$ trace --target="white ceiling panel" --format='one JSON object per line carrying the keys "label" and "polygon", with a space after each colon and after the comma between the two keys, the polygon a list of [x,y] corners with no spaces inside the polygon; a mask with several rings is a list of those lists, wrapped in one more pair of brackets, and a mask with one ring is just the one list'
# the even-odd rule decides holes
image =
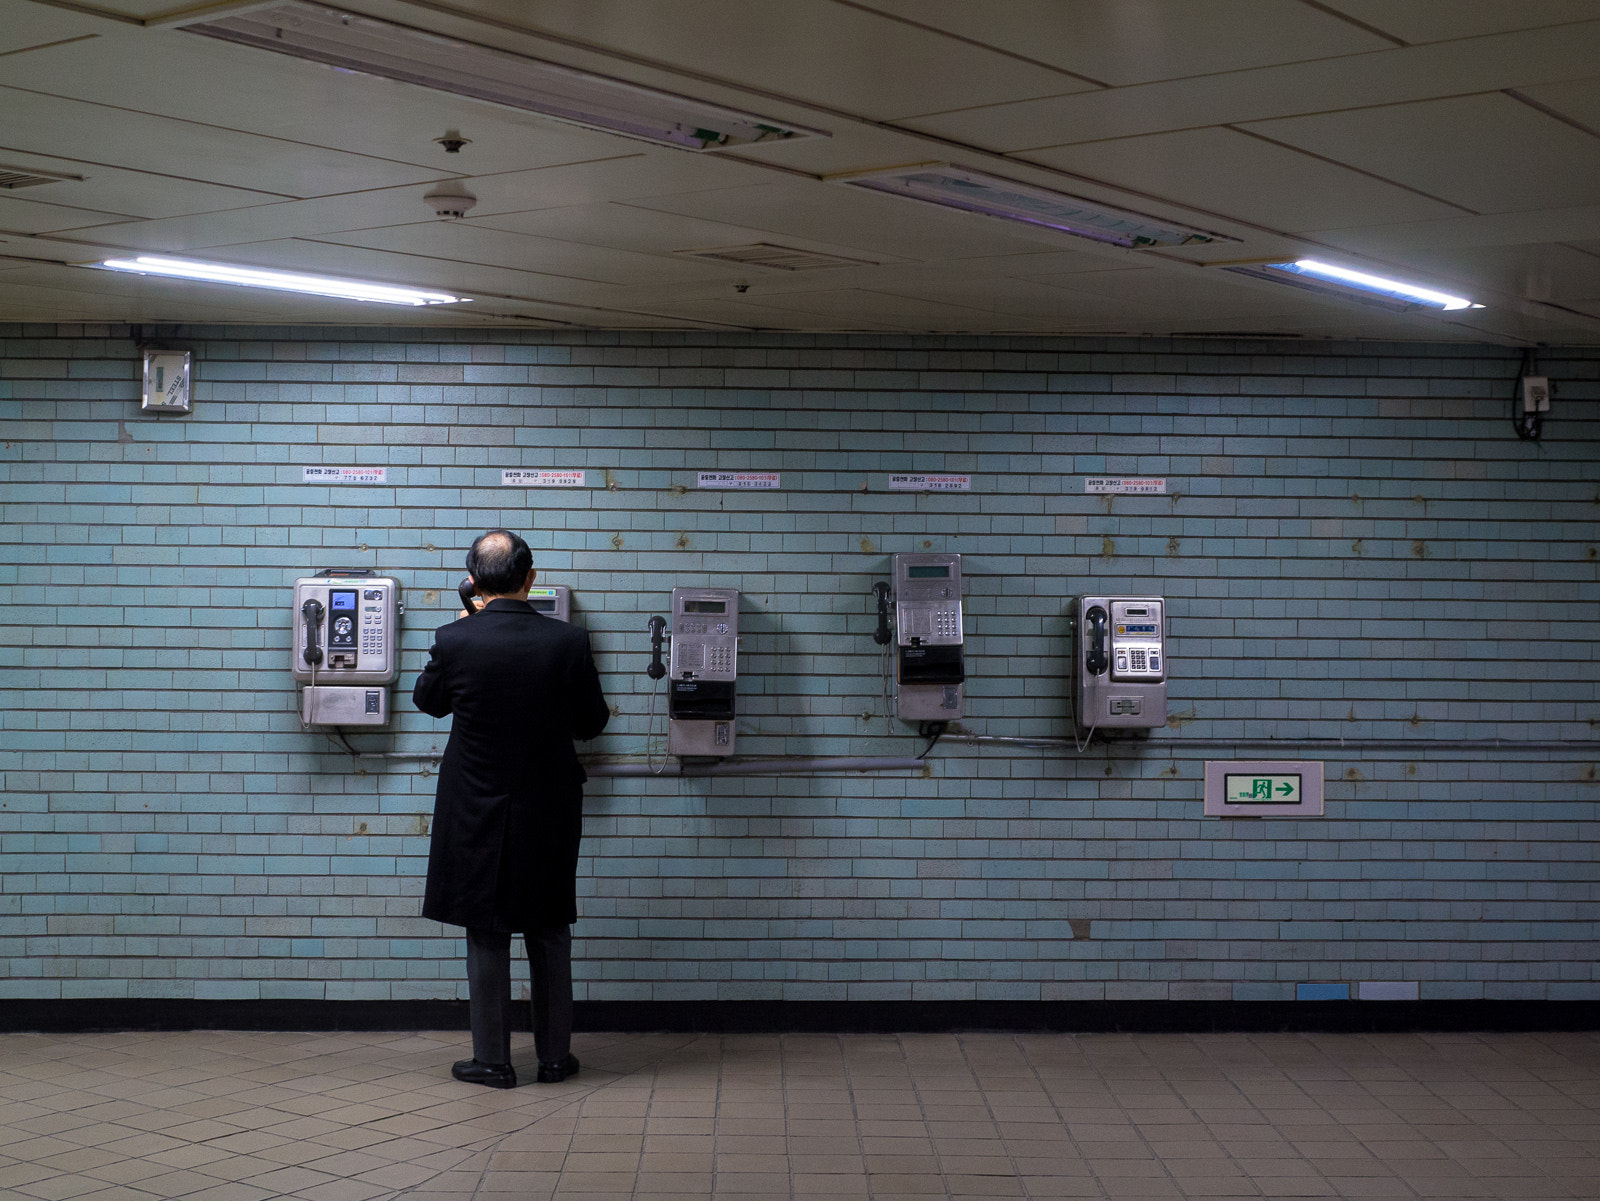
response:
{"label": "white ceiling panel", "polygon": [[87,38],[118,29],[120,23],[86,13],[31,3],[18,3],[7,7],[4,21],[0,23],[0,56],[9,55],[19,50],[56,44],[72,39]]}
{"label": "white ceiling panel", "polygon": [[723,81],[809,101],[878,121],[948,108],[952,80],[960,80],[959,93],[979,104],[1077,91],[1090,85],[1046,67],[828,0],[787,0],[783,3],[718,0],[542,0],[533,8],[523,0],[465,0],[461,7],[519,25],[657,61],[666,60]]}
{"label": "white ceiling panel", "polygon": [[[175,252],[281,238],[317,236],[356,230],[412,225],[432,212],[424,197],[434,181],[425,181],[401,187],[236,208],[226,211],[96,229],[96,237],[129,245]],[[770,177],[764,169],[722,160],[699,161],[670,151],[649,150],[621,158],[462,180],[463,185],[479,199],[467,220],[469,224],[499,213],[504,218],[547,205],[568,205],[592,198],[668,195],[675,189],[699,189],[709,180],[733,184]]]}
{"label": "white ceiling panel", "polygon": [[5,114],[4,140],[19,151],[142,169],[154,169],[165,175],[228,185],[289,197],[325,195],[446,177],[452,171],[422,167],[140,113],[11,87],[0,87],[0,108]]}
{"label": "white ceiling panel", "polygon": [[786,311],[812,314],[814,328],[840,330],[850,329],[866,321],[888,322],[908,330],[946,331],[967,329],[981,331],[1035,327],[1043,328],[1053,323],[1012,314],[999,314],[977,305],[942,303],[916,296],[852,289],[838,289],[799,293],[785,293],[768,300],[746,301],[752,308],[769,307]]}
{"label": "white ceiling panel", "polygon": [[1539,209],[1600,203],[1600,139],[1578,130],[1508,96],[1489,94],[1254,123],[1245,127],[1264,136],[1342,162],[1481,213]]}
{"label": "white ceiling panel", "polygon": [[1563,304],[1600,297],[1600,254],[1561,244],[1537,244],[1521,246],[1494,246],[1452,250],[1414,251],[1407,258],[1421,270],[1432,270],[1438,277],[1535,301]]}
{"label": "white ceiling panel", "polygon": [[[608,247],[664,256],[681,251],[745,245],[774,237],[769,230],[697,218],[625,203],[599,203],[487,217],[473,224],[595,247]],[[860,257],[860,250],[831,242],[822,243],[785,234],[784,244],[806,250]],[[772,274],[772,268],[759,274]]]}
{"label": "white ceiling panel", "polygon": [[49,226],[57,230],[104,222],[103,214],[114,214],[110,220],[151,219],[247,207],[276,199],[271,194],[142,171],[0,148],[0,163],[9,168],[30,169],[82,177],[25,188],[14,193],[19,198],[88,211],[86,219],[73,225]]}
{"label": "white ceiling panel", "polygon": [[1583,241],[1600,228],[1600,204],[1561,209],[1467,217],[1348,230],[1323,230],[1311,235],[1319,242],[1395,257],[1404,255],[1408,250],[1435,247],[1473,247]]}
{"label": "white ceiling panel", "polygon": [[708,262],[592,246],[575,245],[559,240],[482,227],[469,222],[433,222],[326,236],[318,241],[424,256],[464,264],[490,265],[600,283],[649,286],[664,283],[690,283],[726,277],[727,269]]}
{"label": "white ceiling panel", "polygon": [[0,191],[0,230],[31,234],[125,221],[128,215],[46,203],[43,199],[35,200],[31,196],[48,190],[48,185],[42,188],[19,191],[15,195]]}
{"label": "white ceiling panel", "polygon": [[1155,195],[1189,209],[1204,209],[1285,231],[1418,220],[1460,215],[1461,209],[1235,130],[1216,128],[1083,144],[1028,153],[1030,160]]}
{"label": "white ceiling panel", "polygon": [[[1223,333],[1600,342],[1597,285],[1600,180],[1600,0],[757,0],[358,0],[361,12],[831,133],[705,154],[674,150],[185,33],[92,15],[89,4],[0,0],[0,162],[88,177],[0,193],[0,254],[1,258],[0,319],[475,324],[522,320],[607,327]],[[839,171],[949,161],[1232,235],[1240,241],[1136,252],[827,182]],[[397,310],[54,266],[140,249],[442,288],[475,298],[459,309]],[[1457,283],[1490,308],[1457,316],[1400,315],[1247,281],[1188,263],[1268,260],[1310,247],[1351,255],[1390,274]],[[796,273],[699,260],[678,253],[756,241],[875,262]],[[434,221],[421,196],[433,184],[459,176],[479,200],[463,222]],[[135,19],[166,12],[177,0],[92,0]],[[473,140],[458,157],[433,142],[451,127]]]}
{"label": "white ceiling panel", "polygon": [[[486,174],[627,154],[641,148],[639,143],[417,86],[346,71],[170,29],[156,29],[82,42],[0,60],[0,84],[53,94],[70,77],[73,97],[108,106],[127,105],[131,96],[143,113],[284,140],[292,143],[427,167],[440,172]],[[462,153],[451,155],[433,141],[449,129],[460,129],[472,142]],[[161,86],[149,87],[150,61],[161,62]]]}
{"label": "white ceiling panel", "polygon": [[1067,236],[834,184],[824,185],[809,181],[784,181],[750,187],[722,189],[632,202],[637,207],[666,211],[769,232],[780,239],[784,232],[848,247],[867,258],[875,249],[910,259],[943,259],[990,256],[1060,248]]}
{"label": "white ceiling panel", "polygon": [[943,115],[903,122],[909,128],[997,151],[1018,152],[1032,148],[1407,102],[1592,77],[1600,50],[1600,20],[1586,24],[1341,57],[1029,101],[951,111]]}
{"label": "white ceiling panel", "polygon": [[1600,135],[1600,76],[1590,78],[1528,87],[1518,91],[1536,104],[1541,104],[1556,114]]}
{"label": "white ceiling panel", "polygon": [[1398,0],[1320,0],[1324,8],[1340,12],[1410,44],[1459,39],[1597,19],[1594,0]]}
{"label": "white ceiling panel", "polygon": [[1311,6],[1268,0],[1005,0],[1012,20],[998,20],[994,6],[965,0],[865,0],[869,7],[1049,64],[1113,87],[1304,61],[1314,46],[1316,58],[1390,48],[1392,42]]}

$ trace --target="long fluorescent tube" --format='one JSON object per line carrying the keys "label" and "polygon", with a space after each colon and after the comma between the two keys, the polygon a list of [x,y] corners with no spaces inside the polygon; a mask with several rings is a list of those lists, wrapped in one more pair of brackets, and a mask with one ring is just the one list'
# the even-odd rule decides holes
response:
{"label": "long fluorescent tube", "polygon": [[559,121],[680,148],[706,150],[800,137],[830,136],[826,133],[572,68],[434,34],[392,22],[298,0],[184,25],[188,32],[289,55],[344,70],[391,79],[545,116]]}
{"label": "long fluorescent tube", "polygon": [[1390,279],[1310,259],[1303,259],[1290,262],[1267,264],[1269,270],[1305,275],[1327,280],[1372,293],[1436,307],[1444,311],[1485,308],[1482,304],[1416,285]]}
{"label": "long fluorescent tube", "polygon": [[1384,309],[1393,312],[1409,312],[1423,307],[1445,311],[1485,308],[1482,304],[1427,288],[1309,259],[1274,263],[1230,265],[1222,267],[1229,272]]}
{"label": "long fluorescent tube", "polygon": [[934,163],[836,176],[837,182],[955,209],[1046,228],[1084,238],[1130,248],[1233,241],[1237,239],[1110,206],[1071,195],[950,164]]}
{"label": "long fluorescent tube", "polygon": [[367,302],[411,306],[423,306],[462,303],[464,298],[448,294],[366,282],[305,275],[156,256],[140,256],[133,259],[110,259],[91,265],[102,269],[300,293]]}

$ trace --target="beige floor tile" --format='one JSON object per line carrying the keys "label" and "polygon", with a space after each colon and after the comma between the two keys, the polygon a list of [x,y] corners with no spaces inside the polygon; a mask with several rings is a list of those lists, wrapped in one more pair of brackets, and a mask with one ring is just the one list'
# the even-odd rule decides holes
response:
{"label": "beige floor tile", "polygon": [[[474,1090],[447,1079],[459,1034],[194,1033],[0,1037],[0,1196],[118,1201],[197,1195],[208,1201],[380,1201],[406,1190],[406,1201],[585,1198],[749,1198],[1102,1197],[1115,1201],[1250,1197],[1591,1199],[1600,1157],[1593,1116],[1600,1103],[1596,1035],[1244,1035],[584,1036],[585,1076],[556,1089]],[[514,1054],[532,1057],[521,1034]]]}

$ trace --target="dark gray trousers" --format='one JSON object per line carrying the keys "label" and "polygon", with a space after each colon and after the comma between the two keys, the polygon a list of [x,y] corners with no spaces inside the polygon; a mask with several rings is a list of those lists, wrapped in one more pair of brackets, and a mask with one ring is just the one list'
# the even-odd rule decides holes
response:
{"label": "dark gray trousers", "polygon": [[[510,933],[470,928],[466,929],[469,1012],[473,1043],[473,1057],[482,1063],[503,1064],[510,1063]],[[538,1061],[548,1064],[558,1063],[569,1054],[572,1020],[571,927],[559,926],[524,933],[530,963],[532,1022]]]}

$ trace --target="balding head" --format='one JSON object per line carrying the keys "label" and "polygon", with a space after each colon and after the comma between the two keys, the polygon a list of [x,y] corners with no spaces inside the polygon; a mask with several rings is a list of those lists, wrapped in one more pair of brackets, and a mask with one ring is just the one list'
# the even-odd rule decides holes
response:
{"label": "balding head", "polygon": [[520,591],[527,583],[532,567],[531,551],[523,538],[507,530],[497,529],[486,532],[474,541],[466,557],[466,567],[481,595],[509,595]]}

